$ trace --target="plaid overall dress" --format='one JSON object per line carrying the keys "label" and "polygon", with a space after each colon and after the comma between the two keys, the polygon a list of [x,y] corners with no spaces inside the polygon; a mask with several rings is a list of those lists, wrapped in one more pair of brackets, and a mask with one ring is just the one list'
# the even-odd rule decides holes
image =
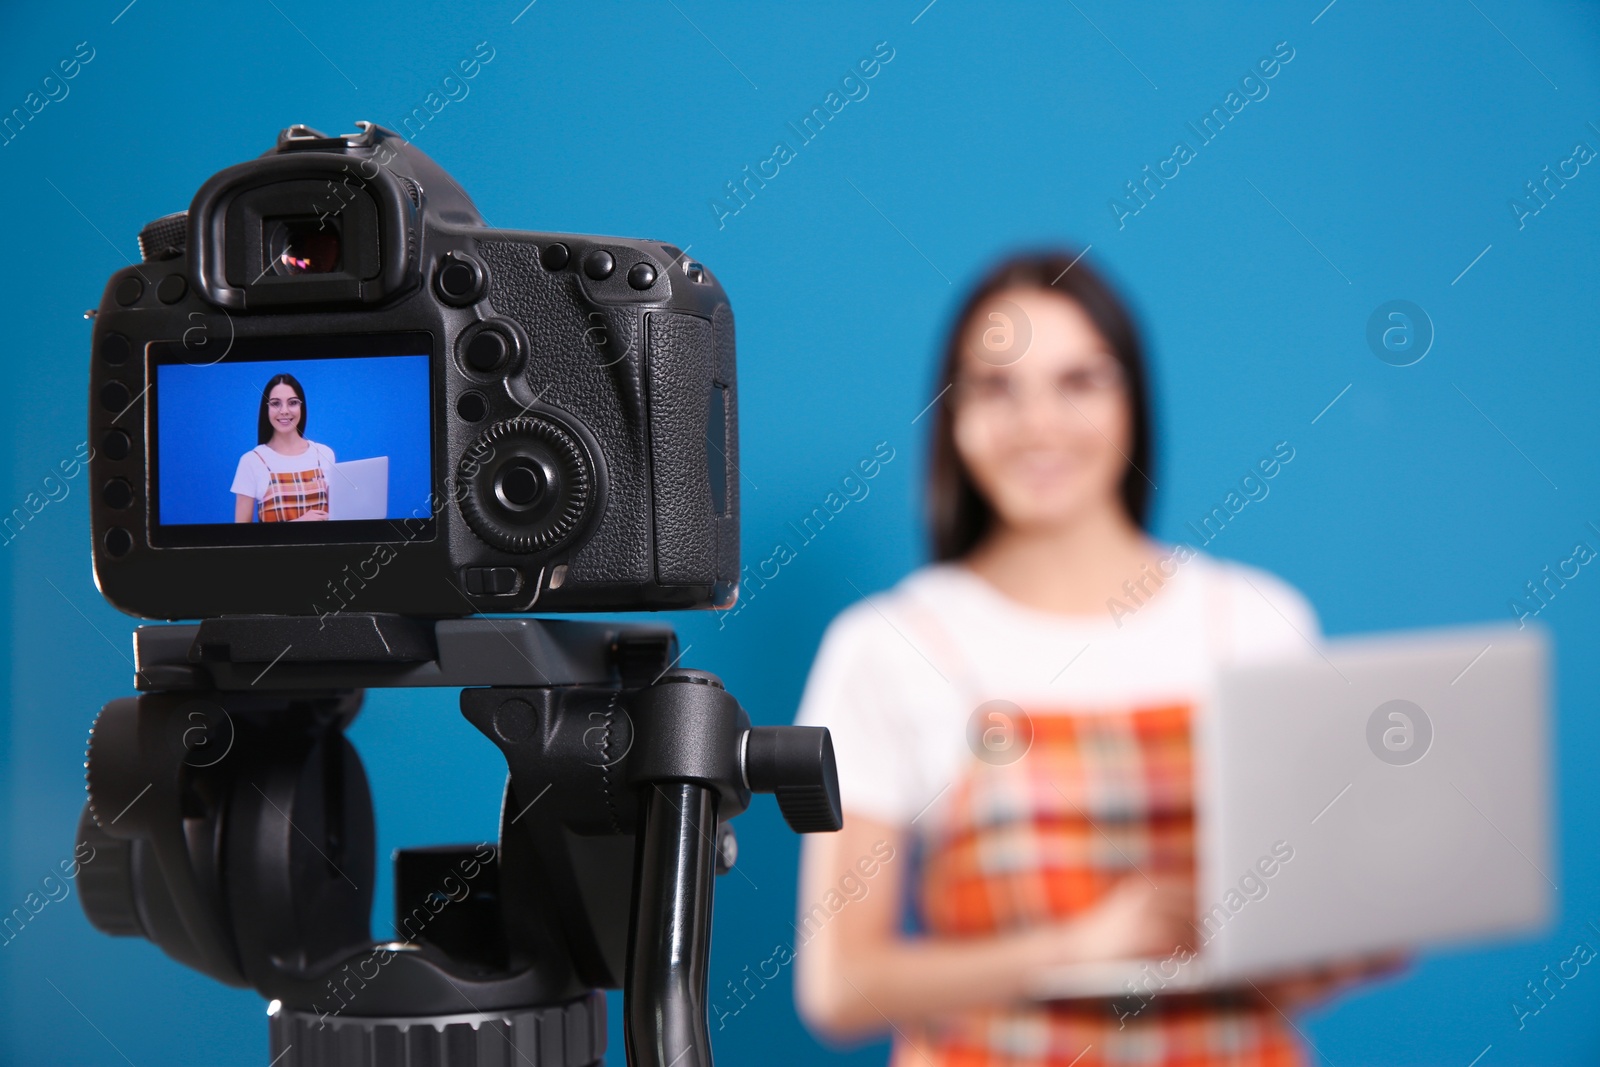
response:
{"label": "plaid overall dress", "polygon": [[[1193,874],[1194,818],[1190,703],[1164,702],[1124,707],[1024,707],[1032,732],[1031,748],[1017,761],[997,766],[974,757],[948,792],[943,815],[926,841],[917,897],[928,934],[947,938],[988,936],[1070,918],[1093,905],[1127,875]],[[895,1041],[890,1067],[1300,1067],[1306,1062],[1290,1022],[1248,986],[1245,991],[1029,1003],[956,1013],[916,1027],[905,1027]],[[984,691],[957,644],[928,610],[914,612],[916,627],[973,706],[1002,694]],[[1207,591],[1208,641],[1218,653],[1217,598]]]}
{"label": "plaid overall dress", "polygon": [[[314,469],[294,472],[269,472],[269,485],[258,505],[260,522],[294,521],[310,510],[327,510],[329,506],[327,481],[322,467],[319,450],[314,445],[306,450],[316,465]],[[265,467],[266,463],[253,449],[250,454]]]}

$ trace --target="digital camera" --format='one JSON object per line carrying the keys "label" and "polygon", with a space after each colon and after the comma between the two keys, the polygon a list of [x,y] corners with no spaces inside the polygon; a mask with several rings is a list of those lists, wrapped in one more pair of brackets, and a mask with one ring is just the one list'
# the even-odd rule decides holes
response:
{"label": "digital camera", "polygon": [[239,614],[322,616],[349,611],[440,617],[502,612],[702,608],[732,604],[739,572],[735,342],[732,309],[716,278],[673,246],[644,240],[489,229],[462,188],[440,167],[391,131],[362,122],[357,133],[331,137],[298,125],[282,132],[271,152],[212,176],[184,212],[151,222],[139,236],[143,262],[113,274],[95,316],[89,402],[94,570],[100,591],[120,610],[146,618],[177,619]]}

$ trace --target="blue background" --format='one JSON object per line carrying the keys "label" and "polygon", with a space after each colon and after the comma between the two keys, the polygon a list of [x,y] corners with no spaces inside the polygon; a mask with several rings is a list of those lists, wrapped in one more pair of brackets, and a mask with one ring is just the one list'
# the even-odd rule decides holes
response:
{"label": "blue background", "polygon": [[389,456],[388,518],[430,514],[430,455],[429,358],[425,355],[217,363],[208,365],[166,364],[158,368],[157,393],[160,514],[162,523],[233,523],[235,499],[231,489],[241,455],[255,447],[262,388],[275,374],[291,373],[306,393],[306,438],[333,449],[336,462]]}
{"label": "blue background", "polygon": [[[1581,141],[1600,148],[1600,17],[1590,4],[1495,0],[1119,5],[1104,0],[996,5],[955,0],[760,8],[718,0],[355,5],[115,0],[15,8],[0,46],[0,108],[11,109],[84,39],[96,56],[0,155],[10,234],[0,273],[8,298],[5,508],[21,502],[83,439],[89,325],[82,319],[149,219],[182,207],[214,171],[260,153],[292,121],[342,131],[361,118],[396,124],[485,40],[494,59],[413,138],[471,191],[491,225],[647,236],[692,247],[728,287],[739,319],[745,555],[753,564],[882,440],[896,460],[732,620],[677,616],[689,664],[719,672],[760,723],[790,720],[822,627],[861,591],[884,588],[924,558],[918,508],[934,351],[957,298],[989,261],[1019,244],[1075,241],[1128,290],[1146,323],[1161,413],[1156,533],[1176,538],[1281,439],[1297,458],[1209,549],[1272,569],[1308,593],[1331,633],[1510,618],[1510,601],[1581,541],[1600,546],[1597,305],[1600,174],[1591,163],[1520,226],[1510,201]],[[1586,968],[1519,1031],[1510,1003],[1600,921],[1596,767],[1600,739],[1600,575],[1585,567],[1539,614],[1555,635],[1561,915],[1545,938],[1426,954],[1410,973],[1307,1017],[1301,1026],[1331,1064],[1576,1064],[1600,1060],[1600,975]],[[99,704],[131,690],[130,621],[103,603],[92,585],[82,476],[1,550],[8,602],[0,902],[12,908],[72,849],[85,733]],[[74,898],[47,907],[0,955],[0,1047],[17,1064],[264,1064],[261,1002],[198,977],[140,941],[107,939],[88,928]],[[443,691],[373,694],[352,732],[374,782],[383,852],[400,844],[491,838],[504,767]],[[791,936],[798,845],[765,800],[740,820],[740,872],[720,879],[710,975],[715,990]],[[1118,226],[1109,202],[1281,40],[1294,60],[1141,211]],[[786,972],[715,1036],[723,1064],[882,1063],[882,1044],[830,1060],[795,1020]],[[896,52],[869,88],[721,227],[711,203],[883,40]],[[1437,333],[1427,358],[1406,368],[1380,361],[1365,340],[1369,315],[1393,298],[1421,305]]]}

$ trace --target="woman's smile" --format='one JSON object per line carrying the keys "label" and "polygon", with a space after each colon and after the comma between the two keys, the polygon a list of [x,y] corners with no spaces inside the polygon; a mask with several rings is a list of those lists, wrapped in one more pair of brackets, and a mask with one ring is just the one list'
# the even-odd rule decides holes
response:
{"label": "woman's smile", "polygon": [[1058,484],[1069,481],[1085,466],[1082,460],[1068,453],[1053,449],[1040,449],[1017,452],[1011,456],[1005,466],[1016,478],[1035,487]]}

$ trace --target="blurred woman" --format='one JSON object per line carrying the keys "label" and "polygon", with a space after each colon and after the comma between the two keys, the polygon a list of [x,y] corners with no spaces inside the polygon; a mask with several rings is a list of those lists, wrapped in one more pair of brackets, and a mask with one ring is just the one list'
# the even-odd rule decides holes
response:
{"label": "blurred woman", "polygon": [[[943,355],[926,493],[934,562],[844,612],[828,627],[806,688],[798,721],[831,728],[847,818],[843,832],[804,838],[796,986],[799,1010],[813,1028],[834,1039],[889,1032],[896,1067],[1176,1064],[1297,1065],[1304,1057],[1286,1011],[1350,978],[1350,969],[1245,989],[1072,1001],[1038,999],[1050,972],[1065,965],[1142,958],[1187,962],[1196,950],[1190,715],[1222,664],[1305,651],[1320,636],[1317,618],[1303,595],[1269,573],[1156,541],[1145,532],[1152,471],[1151,421],[1140,341],[1129,311],[1089,265],[1064,252],[1011,258],[982,279],[957,315]],[[906,889],[918,905],[921,932],[904,933]],[[865,881],[867,892],[842,896],[837,888]]]}

